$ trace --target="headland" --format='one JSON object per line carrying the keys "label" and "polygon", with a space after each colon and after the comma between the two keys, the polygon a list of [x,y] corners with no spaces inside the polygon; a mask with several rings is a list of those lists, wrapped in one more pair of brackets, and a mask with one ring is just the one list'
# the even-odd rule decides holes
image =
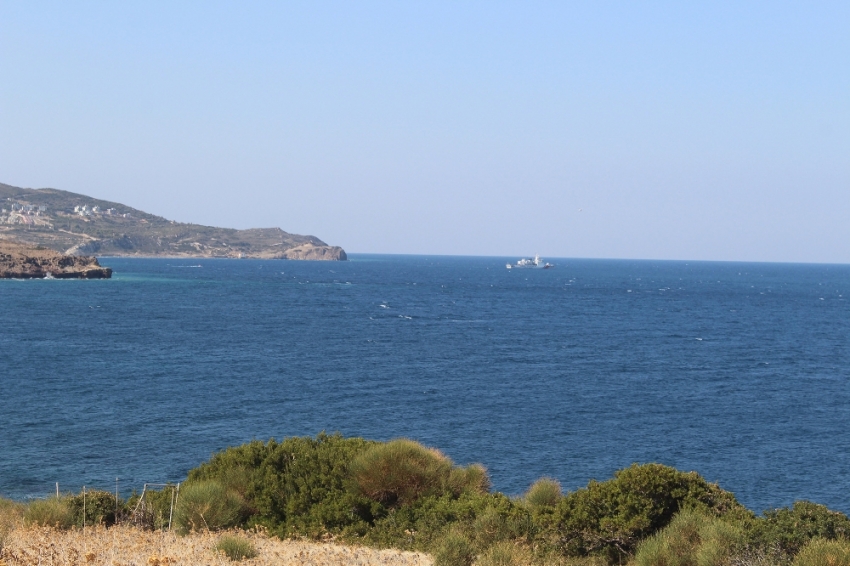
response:
{"label": "headland", "polygon": [[0,279],[30,279],[43,278],[70,279],[101,279],[110,278],[112,274],[112,269],[108,267],[102,267],[94,257],[66,255],[43,247],[34,247],[8,241],[0,240]]}
{"label": "headland", "polygon": [[25,189],[0,183],[0,240],[12,240],[35,247],[39,246],[69,255],[92,256],[239,258],[307,260],[347,260],[346,253],[340,246],[332,246],[313,236],[288,233],[279,228],[259,228],[240,230],[177,222],[117,203],[93,198],[80,194],[50,188],[40,189]]}

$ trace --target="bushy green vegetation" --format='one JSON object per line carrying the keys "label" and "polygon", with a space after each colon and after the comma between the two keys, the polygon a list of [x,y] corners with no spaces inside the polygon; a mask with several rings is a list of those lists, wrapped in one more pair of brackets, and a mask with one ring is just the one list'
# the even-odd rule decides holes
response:
{"label": "bushy green vegetation", "polygon": [[534,482],[527,491],[524,497],[527,504],[535,508],[555,507],[559,502],[562,496],[562,490],[559,482],[551,478],[545,477]]}
{"label": "bushy green vegetation", "polygon": [[[220,452],[191,472],[181,487],[174,512],[174,528],[179,532],[262,526],[278,536],[336,537],[339,541],[433,553],[436,566],[491,566],[521,564],[560,566],[630,564],[637,566],[782,566],[836,563],[843,564],[850,544],[850,518],[815,503],[802,502],[757,516],[739,504],[734,496],[694,472],[684,472],[658,464],[631,465],[605,481],[592,481],[584,488],[564,494],[557,481],[546,477],[534,482],[523,496],[512,498],[491,490],[487,472],[481,465],[458,466],[440,452],[405,438],[383,443],[320,433],[317,437],[252,442]],[[118,517],[133,517],[137,524],[150,528],[166,528],[175,489],[145,492],[145,506],[138,506],[139,495],[118,503],[110,493],[91,491],[86,494],[85,524],[111,524]],[[16,511],[25,523],[69,528],[83,524],[81,494],[35,501]],[[222,536],[219,549],[233,559],[240,559],[239,543]]]}
{"label": "bushy green vegetation", "polygon": [[433,549],[435,566],[471,566],[475,560],[476,554],[474,547],[466,537],[457,532],[448,532]]}
{"label": "bushy green vegetation", "polygon": [[265,443],[256,441],[215,454],[210,461],[190,471],[185,487],[204,480],[215,480],[244,498],[249,515],[248,525],[259,524],[268,527],[271,532],[284,536],[291,535],[320,536],[328,532],[339,533],[343,531],[365,532],[375,517],[385,511],[384,507],[357,493],[348,470],[350,463],[359,455],[376,443],[357,438],[344,438],[338,435],[319,434],[315,439],[299,437]]}
{"label": "bushy green vegetation", "polygon": [[587,487],[567,495],[557,505],[555,515],[558,548],[566,555],[578,555],[603,554],[614,564],[632,555],[638,543],[666,526],[681,508],[696,508],[715,516],[730,516],[742,519],[749,518],[753,515],[737,502],[733,495],[708,482],[694,472],[686,473],[658,464],[635,465],[616,472],[614,479],[603,482],[591,481]]}
{"label": "bushy green vegetation", "polygon": [[181,491],[174,515],[174,525],[177,532],[183,534],[194,531],[215,531],[230,528],[243,523],[248,516],[245,501],[235,490],[229,489],[217,481],[211,480],[205,480],[186,485]]}
{"label": "bushy green vegetation", "polygon": [[84,493],[68,496],[62,500],[68,506],[73,519],[73,525],[80,527],[84,525],[91,526],[101,524],[108,526],[116,523],[116,513],[118,509],[118,503],[114,494],[99,490],[88,490]]}
{"label": "bushy green vegetation", "polygon": [[767,511],[763,518],[753,524],[750,536],[753,545],[775,555],[788,557],[796,555],[810,541],[819,538],[826,540],[850,539],[850,519],[842,513],[829,510],[825,506],[805,501],[798,501],[790,508]]}
{"label": "bushy green vegetation", "polygon": [[435,449],[427,448],[416,442],[406,439],[398,439],[382,444],[376,444],[363,451],[349,464],[349,473],[360,494],[390,509],[411,504],[424,497],[450,494],[455,497],[465,492],[487,493],[491,485],[485,469],[477,464],[464,469],[455,467],[450,459]]}
{"label": "bushy green vegetation", "polygon": [[793,562],[793,566],[850,566],[850,543],[846,539],[840,540],[832,540],[821,538],[817,538],[810,541],[799,553],[795,558]]}
{"label": "bushy green vegetation", "polygon": [[645,539],[640,543],[635,558],[635,566],[719,566],[730,563],[732,557],[738,553],[744,542],[744,532],[740,526],[703,512],[686,509],[679,512],[672,520],[669,525],[654,535]]}

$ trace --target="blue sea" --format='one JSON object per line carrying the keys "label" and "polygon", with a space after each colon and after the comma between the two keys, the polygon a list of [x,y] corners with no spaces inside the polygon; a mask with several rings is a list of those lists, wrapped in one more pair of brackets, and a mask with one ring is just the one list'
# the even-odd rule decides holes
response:
{"label": "blue sea", "polygon": [[489,469],[495,490],[518,495],[540,476],[552,476],[571,491],[636,462],[657,462],[703,474],[757,512],[807,499],[850,513],[850,265],[825,265],[548,259],[557,265],[551,270],[506,270],[505,263],[518,258],[352,255],[349,262],[104,258],[100,262],[115,269],[114,278],[106,281],[0,280],[0,495],[21,499],[84,486],[140,490],[144,483],[176,482],[216,451],[252,440],[332,432],[377,439],[408,437],[439,448],[459,464],[480,462]]}

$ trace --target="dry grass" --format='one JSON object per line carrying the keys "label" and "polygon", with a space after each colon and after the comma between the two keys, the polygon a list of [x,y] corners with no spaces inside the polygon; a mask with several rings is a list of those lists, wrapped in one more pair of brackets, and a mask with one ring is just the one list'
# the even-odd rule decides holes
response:
{"label": "dry grass", "polygon": [[[189,566],[234,564],[222,554],[218,554],[212,549],[224,533],[204,533],[181,536],[166,532],[147,531],[125,526],[106,529],[101,527],[63,531],[41,527],[17,528],[11,532],[0,557],[0,566]],[[389,566],[431,566],[433,560],[426,554],[337,545],[332,543],[315,543],[278,539],[254,532],[240,532],[239,535],[250,540],[257,550],[257,557],[239,562],[243,566],[281,566],[285,565],[338,566],[384,565]]]}

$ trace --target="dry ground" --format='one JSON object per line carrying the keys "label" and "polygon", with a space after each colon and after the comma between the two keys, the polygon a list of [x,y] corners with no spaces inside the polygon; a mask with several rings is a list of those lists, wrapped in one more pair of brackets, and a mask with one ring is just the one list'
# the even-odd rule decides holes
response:
{"label": "dry ground", "polygon": [[[236,564],[212,549],[222,534],[211,533],[197,534],[181,537],[171,533],[145,531],[130,527],[120,526],[107,529],[101,527],[63,531],[46,528],[17,528],[10,533],[0,556],[0,566],[170,566],[231,565]],[[322,566],[349,566],[372,565],[401,566],[431,566],[433,560],[425,554],[318,543],[276,539],[260,533],[247,532],[238,534],[252,541],[258,553],[256,558],[239,562],[243,566],[299,565]]]}

